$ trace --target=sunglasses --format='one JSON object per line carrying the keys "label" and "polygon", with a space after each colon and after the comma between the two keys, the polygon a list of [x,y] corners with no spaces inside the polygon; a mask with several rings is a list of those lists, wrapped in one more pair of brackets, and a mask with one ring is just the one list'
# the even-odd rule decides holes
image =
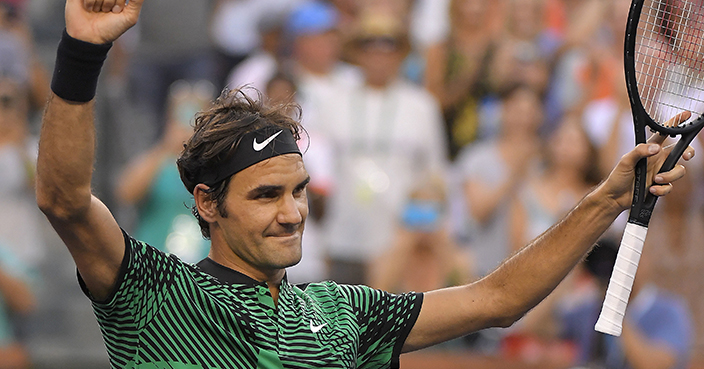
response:
{"label": "sunglasses", "polygon": [[358,41],[359,46],[364,50],[375,50],[385,52],[395,52],[401,50],[401,44],[399,40],[395,38],[386,36],[387,37],[371,37],[362,39]]}

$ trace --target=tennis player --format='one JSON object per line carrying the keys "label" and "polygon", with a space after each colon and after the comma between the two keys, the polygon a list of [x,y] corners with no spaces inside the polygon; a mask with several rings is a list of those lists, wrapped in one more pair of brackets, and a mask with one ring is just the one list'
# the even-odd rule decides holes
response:
{"label": "tennis player", "polygon": [[[665,157],[660,136],[625,155],[607,179],[590,193],[566,217],[486,277],[469,285],[419,294],[394,295],[362,286],[336,285],[333,281],[295,286],[286,281],[285,268],[297,263],[301,256],[301,240],[308,211],[306,189],[309,178],[296,143],[301,127],[289,117],[289,110],[268,109],[236,92],[224,93],[211,108],[199,114],[194,132],[177,162],[183,182],[195,199],[194,213],[200,222],[203,235],[211,239],[210,257],[192,266],[135,239],[123,232],[107,208],[91,192],[91,177],[95,145],[93,107],[98,75],[111,43],[137,22],[142,0],[68,0],[65,7],[66,29],[58,48],[51,95],[43,120],[37,169],[37,202],[74,257],[81,286],[92,302],[113,368],[377,368],[398,367],[399,355],[492,326],[509,326],[551,292],[614,220],[630,204],[634,165],[639,158],[649,157],[654,169]],[[671,171],[655,176],[650,191],[663,196],[686,171],[679,165]],[[683,156],[689,160],[694,154],[690,148]]]}

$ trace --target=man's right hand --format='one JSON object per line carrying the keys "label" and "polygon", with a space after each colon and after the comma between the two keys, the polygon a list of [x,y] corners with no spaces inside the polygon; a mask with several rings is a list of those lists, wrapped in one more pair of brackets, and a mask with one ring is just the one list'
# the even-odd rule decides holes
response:
{"label": "man's right hand", "polygon": [[67,0],[65,10],[65,17],[67,33],[73,38],[95,44],[103,44],[112,42],[129,29],[136,24],[144,0],[129,0],[126,5],[126,0]]}
{"label": "man's right hand", "polygon": [[[631,151],[623,156],[604,182],[597,189],[613,206],[611,207],[619,213],[628,209],[631,205],[636,163],[643,158],[648,158],[647,170],[648,174],[647,186],[649,192],[656,196],[665,196],[672,190],[672,183],[683,177],[686,171],[684,166],[679,164],[669,171],[661,173],[657,173],[674,146],[662,147],[667,135],[654,134],[649,139],[647,143],[639,144]],[[691,112],[683,112],[670,119],[665,125],[672,126],[686,121],[691,117]],[[694,157],[694,149],[690,146],[684,151],[682,158],[687,161]]]}

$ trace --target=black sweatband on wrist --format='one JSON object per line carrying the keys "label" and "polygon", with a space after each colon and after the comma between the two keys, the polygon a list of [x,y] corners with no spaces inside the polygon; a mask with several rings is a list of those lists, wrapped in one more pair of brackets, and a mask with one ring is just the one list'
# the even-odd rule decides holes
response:
{"label": "black sweatband on wrist", "polygon": [[51,86],[52,91],[58,96],[65,100],[77,102],[87,102],[93,99],[96,92],[99,74],[103,64],[113,43],[101,44],[94,44],[73,38],[64,29],[62,37],[57,50],[57,54]]}

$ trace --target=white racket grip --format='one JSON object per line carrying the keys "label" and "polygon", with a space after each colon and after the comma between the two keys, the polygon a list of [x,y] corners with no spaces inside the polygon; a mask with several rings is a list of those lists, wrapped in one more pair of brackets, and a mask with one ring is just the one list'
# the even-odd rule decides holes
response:
{"label": "white racket grip", "polygon": [[630,222],[626,225],[617,257],[607,290],[605,298],[600,315],[595,326],[596,331],[616,336],[620,336],[622,329],[622,323],[634,280],[647,232],[647,228]]}

